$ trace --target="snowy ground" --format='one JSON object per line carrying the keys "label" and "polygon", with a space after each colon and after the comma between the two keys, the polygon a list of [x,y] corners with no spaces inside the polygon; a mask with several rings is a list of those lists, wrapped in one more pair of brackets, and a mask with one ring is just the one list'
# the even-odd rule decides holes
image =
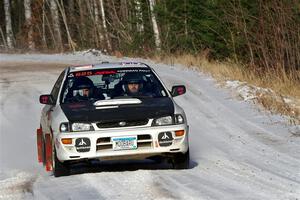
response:
{"label": "snowy ground", "polygon": [[57,77],[66,64],[93,63],[104,61],[132,60],[128,58],[118,59],[112,57],[82,53],[63,55],[16,55],[0,54],[0,199],[288,199],[293,200],[300,199],[300,137],[289,132],[295,128],[286,124],[283,118],[258,111],[251,103],[235,100],[229,91],[216,87],[214,80],[198,72],[179,66],[169,66],[138,59],[134,60],[146,62],[154,68],[170,88],[174,84],[185,84],[188,90],[186,95],[177,97],[176,101],[186,110],[190,127],[191,169],[178,171],[169,169],[167,164],[156,164],[148,161],[142,162],[126,162],[108,163],[103,166],[75,166],[73,175],[66,177],[54,178],[50,173],[46,173],[37,162],[36,149],[35,130],[39,124],[39,117],[41,106],[38,102],[39,94],[49,93]]}

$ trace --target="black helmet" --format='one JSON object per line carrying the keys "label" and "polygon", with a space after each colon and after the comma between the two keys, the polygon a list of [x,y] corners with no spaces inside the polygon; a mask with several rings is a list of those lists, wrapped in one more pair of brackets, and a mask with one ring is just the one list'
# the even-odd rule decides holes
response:
{"label": "black helmet", "polygon": [[123,84],[123,89],[126,91],[124,92],[131,93],[128,88],[128,84],[139,84],[139,90],[140,92],[143,87],[143,78],[141,74],[139,73],[135,73],[136,72],[132,73],[128,73],[124,75],[122,80],[124,85]]}
{"label": "black helmet", "polygon": [[123,78],[123,82],[126,84],[135,83],[139,84],[143,82],[143,79],[141,74],[137,73],[128,73],[126,74],[125,74]]}
{"label": "black helmet", "polygon": [[89,89],[89,96],[88,94],[89,98],[92,94],[94,86],[93,82],[87,77],[81,76],[83,77],[79,77],[75,79],[72,87],[73,93],[74,96],[78,95],[83,96],[82,90],[85,89]]}
{"label": "black helmet", "polygon": [[81,77],[79,77],[75,79],[72,87],[76,90],[77,89],[82,89],[86,88],[90,89],[94,87],[94,86],[93,82],[87,77],[83,76]]}

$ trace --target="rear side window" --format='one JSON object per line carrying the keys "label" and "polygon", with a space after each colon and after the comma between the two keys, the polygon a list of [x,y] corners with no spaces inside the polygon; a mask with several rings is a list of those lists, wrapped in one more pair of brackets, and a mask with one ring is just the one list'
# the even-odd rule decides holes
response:
{"label": "rear side window", "polygon": [[87,101],[106,100],[110,99],[131,97],[144,98],[149,98],[166,97],[167,93],[162,85],[158,79],[155,75],[150,69],[140,68],[124,68],[122,69],[110,69],[94,70],[74,72],[69,73],[63,87],[62,96],[62,103],[67,103],[81,101]]}

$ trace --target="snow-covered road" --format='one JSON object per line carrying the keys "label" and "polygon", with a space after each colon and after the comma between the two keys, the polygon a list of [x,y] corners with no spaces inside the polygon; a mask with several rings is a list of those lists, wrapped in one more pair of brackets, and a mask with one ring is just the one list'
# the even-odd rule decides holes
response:
{"label": "snow-covered road", "polygon": [[95,56],[91,54],[78,53],[66,55],[16,55],[0,54],[0,199],[174,199],[289,199],[293,200],[300,199],[300,139],[289,132],[289,127],[280,116],[271,116],[257,110],[254,105],[234,99],[229,91],[217,87],[213,79],[194,70],[184,68],[180,66],[170,66],[139,59],[134,60],[146,62],[154,68],[169,87],[175,84],[185,84],[187,88],[187,94],[174,99],[185,109],[190,127],[191,169],[185,170],[177,170],[169,169],[166,163],[158,164],[148,161],[107,163],[103,166],[96,164],[92,166],[75,166],[73,175],[65,177],[56,178],[43,170],[42,166],[37,163],[35,130],[39,124],[40,111],[42,106],[37,102],[40,94],[49,93],[58,75],[67,64],[92,63],[107,61],[133,60],[128,58],[119,59],[106,56]]}

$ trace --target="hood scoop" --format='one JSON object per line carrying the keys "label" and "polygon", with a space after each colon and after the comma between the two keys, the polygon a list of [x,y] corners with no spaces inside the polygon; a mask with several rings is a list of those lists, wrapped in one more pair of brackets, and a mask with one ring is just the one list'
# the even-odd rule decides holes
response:
{"label": "hood scoop", "polygon": [[130,98],[126,99],[118,99],[102,100],[96,101],[93,105],[97,107],[113,107],[117,106],[116,107],[120,105],[129,105],[136,104],[140,104],[143,102],[139,99],[135,98]]}

